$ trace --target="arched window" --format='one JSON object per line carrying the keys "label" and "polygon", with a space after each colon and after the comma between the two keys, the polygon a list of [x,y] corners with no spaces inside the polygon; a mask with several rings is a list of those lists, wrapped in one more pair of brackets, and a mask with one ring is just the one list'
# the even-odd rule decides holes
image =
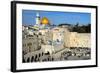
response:
{"label": "arched window", "polygon": [[39,58],[41,56],[40,52],[39,54]]}
{"label": "arched window", "polygon": [[42,51],[42,55],[43,57],[43,53]]}
{"label": "arched window", "polygon": [[35,55],[35,59],[37,59],[37,55]]}
{"label": "arched window", "polygon": [[35,61],[34,60],[34,56],[31,57],[31,62]]}
{"label": "arched window", "polygon": [[50,60],[48,57],[48,62]]}
{"label": "arched window", "polygon": [[48,50],[46,54],[45,52],[45,55],[50,55],[49,51]]}
{"label": "arched window", "polygon": [[54,61],[54,58],[52,58],[52,61]]}
{"label": "arched window", "polygon": [[25,59],[23,57],[23,63],[25,63]]}
{"label": "arched window", "polygon": [[27,62],[30,62],[30,60],[31,59],[27,58]]}

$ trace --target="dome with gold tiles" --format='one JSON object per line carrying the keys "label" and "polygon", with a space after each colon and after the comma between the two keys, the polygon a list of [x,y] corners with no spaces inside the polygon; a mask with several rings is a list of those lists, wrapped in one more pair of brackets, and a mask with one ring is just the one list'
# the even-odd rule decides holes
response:
{"label": "dome with gold tiles", "polygon": [[49,21],[47,17],[43,17],[41,20],[41,24],[45,25],[49,25]]}

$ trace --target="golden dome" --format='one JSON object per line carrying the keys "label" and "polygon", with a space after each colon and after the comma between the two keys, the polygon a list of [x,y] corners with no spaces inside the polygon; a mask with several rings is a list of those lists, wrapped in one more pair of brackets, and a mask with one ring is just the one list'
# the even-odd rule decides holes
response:
{"label": "golden dome", "polygon": [[45,25],[49,24],[49,22],[48,18],[44,17],[41,19],[41,24],[45,24]]}

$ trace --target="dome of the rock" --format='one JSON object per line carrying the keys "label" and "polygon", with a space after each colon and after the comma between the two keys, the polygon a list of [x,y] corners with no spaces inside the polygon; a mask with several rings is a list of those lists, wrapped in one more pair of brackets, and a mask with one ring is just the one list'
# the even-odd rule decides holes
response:
{"label": "dome of the rock", "polygon": [[41,24],[48,25],[49,23],[49,22],[48,18],[44,17],[41,19]]}

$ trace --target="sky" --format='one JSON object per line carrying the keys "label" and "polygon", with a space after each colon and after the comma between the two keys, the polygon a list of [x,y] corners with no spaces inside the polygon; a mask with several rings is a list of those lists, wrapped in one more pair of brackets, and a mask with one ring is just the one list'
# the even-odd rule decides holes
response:
{"label": "sky", "polygon": [[51,11],[42,11],[28,10],[23,10],[22,13],[22,24],[25,25],[35,25],[36,23],[36,13],[39,12],[40,18],[47,17],[51,25],[57,25],[61,24],[66,23],[74,25],[78,23],[81,25],[86,25],[90,23],[91,25],[91,13],[87,13],[77,12],[65,12]]}

